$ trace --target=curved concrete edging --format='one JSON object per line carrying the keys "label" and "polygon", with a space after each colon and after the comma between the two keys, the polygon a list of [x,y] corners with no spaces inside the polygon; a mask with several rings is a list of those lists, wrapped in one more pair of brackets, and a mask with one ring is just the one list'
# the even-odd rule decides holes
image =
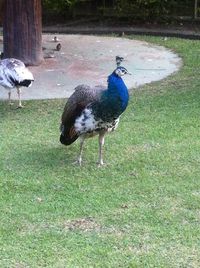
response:
{"label": "curved concrete edging", "polygon": [[[87,84],[91,86],[107,84],[107,76],[116,68],[115,60],[115,56],[118,55],[125,57],[123,64],[133,75],[124,77],[125,82],[130,89],[154,81],[161,80],[179,69],[181,65],[181,58],[176,54],[166,48],[141,41],[122,38],[85,35],[57,35],[62,46],[61,51],[54,51],[57,43],[53,41],[54,34],[47,35],[43,34],[43,40],[44,52],[46,56],[53,53],[54,57],[46,59],[40,66],[28,68],[34,73],[35,81],[32,87],[22,91],[22,99],[42,99],[63,98],[68,97],[72,94],[75,87],[80,84]],[[0,99],[7,99],[7,94],[6,90],[0,90]],[[18,97],[14,91],[12,98],[16,99]]]}
{"label": "curved concrete edging", "polygon": [[76,26],[74,27],[72,26],[59,25],[55,26],[44,26],[43,29],[43,33],[50,34],[54,33],[61,34],[76,34],[97,35],[113,34],[122,35],[120,34],[124,33],[127,35],[145,35],[167,37],[174,37],[188,39],[196,40],[200,40],[200,32],[198,31],[179,28],[175,29],[158,28],[134,27],[126,26],[128,27],[99,27],[101,26],[93,27],[80,27]]}

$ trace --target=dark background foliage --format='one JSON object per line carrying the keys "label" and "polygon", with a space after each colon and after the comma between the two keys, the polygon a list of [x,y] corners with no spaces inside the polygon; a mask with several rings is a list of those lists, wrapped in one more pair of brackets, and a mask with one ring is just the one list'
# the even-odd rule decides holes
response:
{"label": "dark background foliage", "polygon": [[129,21],[147,21],[151,22],[158,21],[163,21],[175,19],[184,19],[182,18],[192,19],[194,15],[194,4],[195,0],[56,0],[42,0],[43,8],[43,17],[45,21],[51,20],[55,20],[60,21],[73,18],[88,17],[98,18],[104,19],[108,18],[117,19],[126,19]]}

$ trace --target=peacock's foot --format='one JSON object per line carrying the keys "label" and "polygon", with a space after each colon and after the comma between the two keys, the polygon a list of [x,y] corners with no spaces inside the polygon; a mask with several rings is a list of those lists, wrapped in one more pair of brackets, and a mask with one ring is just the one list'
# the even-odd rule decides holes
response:
{"label": "peacock's foot", "polygon": [[82,165],[82,160],[80,159],[78,159],[72,163],[75,165],[77,165],[81,167]]}
{"label": "peacock's foot", "polygon": [[104,162],[102,161],[104,160],[101,160],[97,162],[98,167],[100,167],[105,166]]}
{"label": "peacock's foot", "polygon": [[22,105],[19,105],[15,108],[17,109],[21,109],[25,107],[25,106],[21,104]]}

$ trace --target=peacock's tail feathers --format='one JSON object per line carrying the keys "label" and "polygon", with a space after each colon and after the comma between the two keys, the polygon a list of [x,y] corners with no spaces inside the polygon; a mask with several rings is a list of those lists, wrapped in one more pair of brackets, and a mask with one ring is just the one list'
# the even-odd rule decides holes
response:
{"label": "peacock's tail feathers", "polygon": [[74,126],[69,127],[65,127],[62,123],[61,125],[61,129],[60,142],[65,145],[69,145],[73,143],[78,137],[78,135],[74,127]]}

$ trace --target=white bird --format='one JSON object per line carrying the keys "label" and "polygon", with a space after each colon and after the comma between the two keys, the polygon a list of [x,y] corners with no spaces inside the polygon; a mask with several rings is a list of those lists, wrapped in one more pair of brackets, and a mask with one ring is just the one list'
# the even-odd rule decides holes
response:
{"label": "white bird", "polygon": [[19,97],[19,103],[18,108],[22,108],[23,107],[21,101],[21,88],[22,86],[27,87],[31,87],[33,80],[34,82],[34,78],[32,74],[24,64],[23,62],[17,59],[12,58],[8,58],[0,61],[0,85],[4,87],[4,88],[8,90],[8,98],[10,106],[11,104],[11,90],[15,88],[17,89],[18,99]]}

